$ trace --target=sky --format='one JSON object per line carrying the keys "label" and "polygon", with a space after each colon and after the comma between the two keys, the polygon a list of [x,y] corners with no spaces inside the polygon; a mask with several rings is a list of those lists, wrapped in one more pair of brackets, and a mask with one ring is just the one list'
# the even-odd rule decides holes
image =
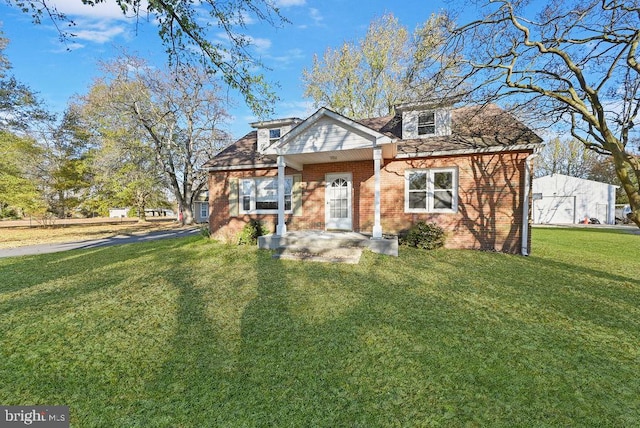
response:
{"label": "sky", "polygon": [[[93,7],[82,5],[80,0],[50,0],[77,25],[71,30],[78,36],[64,43],[59,40],[59,34],[52,22],[44,18],[41,24],[33,24],[30,16],[0,0],[0,28],[10,43],[4,53],[12,64],[11,74],[35,91],[52,112],[62,113],[73,96],[86,94],[93,80],[100,76],[99,63],[115,58],[125,49],[159,66],[166,64],[166,56],[153,21],[147,22],[124,17],[113,1]],[[272,118],[295,117],[307,117],[315,110],[310,99],[303,98],[302,70],[311,67],[314,54],[322,55],[327,48],[337,48],[345,41],[357,40],[363,37],[370,22],[387,13],[393,13],[405,27],[412,30],[428,19],[431,14],[443,10],[449,2],[441,0],[405,0],[396,2],[377,0],[355,1],[325,0],[275,0],[282,13],[290,22],[277,29],[256,19],[249,20],[245,31],[254,41],[256,55],[270,70],[261,71],[270,83],[275,85],[280,100],[274,107],[275,113]],[[257,120],[245,105],[241,96],[235,92],[224,89],[223,93],[233,101],[228,110],[231,116],[226,128],[237,139],[251,130],[249,123]]]}

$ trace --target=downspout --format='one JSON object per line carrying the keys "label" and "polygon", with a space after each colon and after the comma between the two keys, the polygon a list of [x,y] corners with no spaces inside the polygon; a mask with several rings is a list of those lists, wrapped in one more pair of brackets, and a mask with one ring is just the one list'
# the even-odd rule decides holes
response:
{"label": "downspout", "polygon": [[537,157],[539,153],[531,153],[525,160],[524,194],[523,206],[522,233],[521,253],[524,257],[529,255],[529,213],[530,197],[531,175],[531,165],[530,161]]}

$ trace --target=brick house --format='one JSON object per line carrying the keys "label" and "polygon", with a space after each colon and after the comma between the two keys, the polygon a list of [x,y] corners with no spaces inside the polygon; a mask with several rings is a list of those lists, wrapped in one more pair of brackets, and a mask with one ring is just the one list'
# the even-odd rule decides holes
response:
{"label": "brick house", "polygon": [[447,247],[491,250],[527,254],[529,247],[528,222],[530,207],[530,158],[541,145],[541,139],[527,127],[497,106],[451,108],[421,104],[406,104],[396,107],[396,115],[355,121],[323,107],[306,119],[291,118],[251,123],[254,130],[226,148],[204,166],[209,172],[210,231],[213,237],[233,238],[252,217],[260,220],[279,236],[295,230],[341,230],[371,234],[374,239],[403,232],[418,221],[436,222],[447,231]]}

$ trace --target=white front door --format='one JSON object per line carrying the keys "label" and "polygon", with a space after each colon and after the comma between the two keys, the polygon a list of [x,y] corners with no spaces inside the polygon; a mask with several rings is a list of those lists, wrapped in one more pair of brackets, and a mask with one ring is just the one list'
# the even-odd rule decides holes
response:
{"label": "white front door", "polygon": [[325,197],[326,201],[325,208],[325,217],[326,229],[344,230],[352,230],[352,178],[351,173],[342,173],[338,174],[326,174],[326,188]]}

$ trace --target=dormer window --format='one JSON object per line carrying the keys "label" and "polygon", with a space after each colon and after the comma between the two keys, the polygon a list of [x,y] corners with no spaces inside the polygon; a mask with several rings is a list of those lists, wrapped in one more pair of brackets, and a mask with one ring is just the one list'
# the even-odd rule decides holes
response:
{"label": "dormer window", "polygon": [[289,133],[292,128],[299,124],[302,120],[298,118],[285,118],[283,119],[278,119],[251,123],[252,127],[257,129],[257,146],[259,151],[263,154],[267,153],[274,154],[277,149],[277,143]]}
{"label": "dormer window", "polygon": [[434,112],[424,112],[419,114],[418,119],[418,136],[427,136],[435,134],[435,116]]}
{"label": "dormer window", "polygon": [[281,129],[279,128],[275,129],[270,129],[269,132],[269,142],[270,144],[280,139],[281,135]]}

